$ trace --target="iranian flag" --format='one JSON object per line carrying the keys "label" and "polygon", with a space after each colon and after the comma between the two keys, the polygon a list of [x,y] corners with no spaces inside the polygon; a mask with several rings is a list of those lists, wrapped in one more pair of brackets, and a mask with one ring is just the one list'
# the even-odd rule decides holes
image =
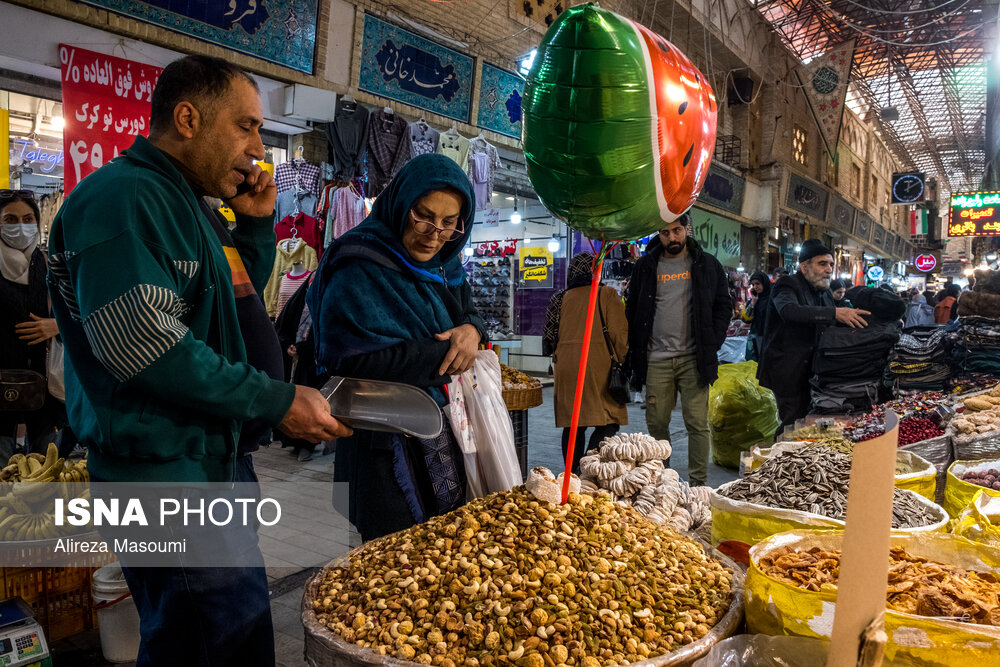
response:
{"label": "iranian flag", "polygon": [[910,210],[910,231],[911,235],[927,235],[929,231],[928,226],[928,212],[926,208],[922,208],[918,209]]}

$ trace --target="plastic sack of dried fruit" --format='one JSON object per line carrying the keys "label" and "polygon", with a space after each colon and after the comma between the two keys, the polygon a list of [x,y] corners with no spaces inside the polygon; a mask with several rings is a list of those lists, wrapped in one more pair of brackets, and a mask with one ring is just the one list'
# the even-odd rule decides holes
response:
{"label": "plastic sack of dried fruit", "polygon": [[772,391],[759,385],[756,378],[757,363],[752,361],[720,365],[718,379],[710,386],[708,415],[712,438],[712,456],[715,463],[722,466],[735,469],[739,467],[740,454],[759,442],[772,442],[779,423],[776,403]]}
{"label": "plastic sack of dried fruit", "polygon": [[[844,532],[803,530],[776,534],[751,548],[746,583],[746,616],[748,632],[772,635],[785,635],[816,638],[830,638],[836,606],[836,589],[828,585],[818,591],[807,590],[766,574],[760,566],[762,559],[774,556],[788,548],[804,551],[815,547],[825,551],[840,551]],[[930,667],[947,667],[970,664],[995,665],[1000,654],[1000,627],[918,615],[887,609],[885,616],[885,629],[889,640],[885,651],[884,664]],[[939,533],[907,533],[893,531],[890,546],[903,548],[907,554],[974,571],[991,573],[1000,567],[1000,551],[949,534]]]}
{"label": "plastic sack of dried fruit", "polygon": [[[724,554],[744,565],[748,565],[750,549],[753,545],[777,533],[801,529],[834,530],[843,531],[844,521],[805,511],[778,508],[735,500],[724,495],[728,487],[737,482],[730,482],[713,491],[710,501],[712,514],[711,535],[711,544]],[[897,532],[944,532],[950,518],[942,508],[923,496],[915,494],[915,500],[938,519],[926,525],[902,529]]]}
{"label": "plastic sack of dried fruit", "polygon": [[[946,479],[943,506],[952,518],[957,518],[970,503],[980,490],[985,490],[987,494],[1000,497],[1000,459],[975,461],[956,461],[949,466]],[[966,481],[966,476],[971,476],[985,483],[992,477],[991,488],[986,487],[973,481]]]}
{"label": "plastic sack of dried fruit", "polygon": [[982,489],[976,493],[972,502],[965,508],[952,529],[952,533],[970,540],[996,548],[1000,548],[1000,497],[991,495]]}

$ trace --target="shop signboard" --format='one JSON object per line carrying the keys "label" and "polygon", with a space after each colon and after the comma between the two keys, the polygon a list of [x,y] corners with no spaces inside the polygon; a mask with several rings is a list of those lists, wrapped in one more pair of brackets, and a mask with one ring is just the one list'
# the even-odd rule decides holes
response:
{"label": "shop signboard", "polygon": [[880,266],[876,265],[870,267],[867,272],[867,276],[869,280],[876,281],[881,281],[884,276],[884,269]]}
{"label": "shop signboard", "polygon": [[499,209],[491,208],[484,213],[483,220],[484,227],[499,227],[499,216],[500,212]]}
{"label": "shop signboard", "polygon": [[828,193],[824,187],[814,182],[804,178],[794,173],[790,173],[786,203],[789,208],[820,220],[825,219],[828,197]]}
{"label": "shop signboard", "polygon": [[467,123],[470,119],[471,98],[474,70],[474,58],[439,44],[408,30],[366,14],[364,18],[364,25],[359,82],[359,89]]}
{"label": "shop signboard", "polygon": [[938,263],[938,259],[934,254],[926,253],[917,256],[914,260],[913,264],[916,269],[922,272],[926,273],[934,270]]}
{"label": "shop signboard", "polygon": [[692,219],[691,226],[691,233],[704,251],[716,257],[723,266],[734,267],[740,262],[741,244],[741,224],[737,222],[703,210],[697,207],[692,207],[689,211]]}
{"label": "shop signboard", "polygon": [[1000,235],[1000,192],[979,192],[957,193],[952,196],[950,213],[948,225],[948,237],[994,236]]}
{"label": "shop signboard", "polygon": [[313,73],[318,4],[318,0],[239,0],[217,1],[197,0],[81,0],[87,4],[99,7],[264,60],[309,74]]}
{"label": "shop signboard", "polygon": [[520,140],[522,127],[521,122],[521,107],[525,80],[520,76],[484,62],[481,71],[477,126]]}
{"label": "shop signboard", "polygon": [[871,239],[872,244],[879,249],[884,249],[886,230],[880,223],[873,223],[873,229]]}
{"label": "shop signboard", "polygon": [[698,197],[699,201],[724,210],[737,215],[742,213],[745,188],[745,179],[712,162],[702,190]]}
{"label": "shop signboard", "polygon": [[827,216],[827,224],[831,229],[847,233],[851,232],[853,228],[855,215],[855,208],[841,197],[834,195],[831,200]]}
{"label": "shop signboard", "polygon": [[942,261],[940,264],[942,277],[957,277],[962,275],[964,266],[964,262],[957,261]]}
{"label": "shop signboard", "polygon": [[148,136],[151,96],[162,68],[102,54],[61,43],[59,47],[64,125],[63,146],[69,158],[64,170],[64,192],[68,195],[78,182],[129,147],[137,135]]}
{"label": "shop signboard", "polygon": [[865,211],[857,210],[853,234],[862,241],[867,243],[870,240],[872,227],[874,226],[874,221]]}
{"label": "shop signboard", "polygon": [[551,289],[553,285],[553,253],[547,246],[529,247],[522,246],[518,249],[519,257],[519,289]]}

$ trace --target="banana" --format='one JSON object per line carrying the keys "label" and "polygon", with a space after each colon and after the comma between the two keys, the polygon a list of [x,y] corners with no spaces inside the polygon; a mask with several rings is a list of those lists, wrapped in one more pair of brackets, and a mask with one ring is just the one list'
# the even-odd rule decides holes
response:
{"label": "banana", "polygon": [[54,443],[50,443],[48,446],[44,461],[44,467],[50,467],[59,458],[58,447]]}
{"label": "banana", "polygon": [[29,530],[31,523],[32,515],[28,514],[29,515],[24,516],[24,522],[19,524],[17,534],[15,539],[19,541],[25,540]]}
{"label": "banana", "polygon": [[20,517],[15,514],[8,514],[0,523],[0,540],[9,541],[9,534],[11,531],[13,526]]}
{"label": "banana", "polygon": [[51,462],[40,468],[30,476],[22,479],[22,481],[53,481],[57,473],[64,465],[64,460],[61,458],[56,458]]}
{"label": "banana", "polygon": [[20,457],[16,459],[16,463],[12,457],[12,462],[15,462],[18,467],[19,476],[23,478],[31,474],[31,470],[28,463],[29,459],[28,459],[23,455],[19,454],[14,457]]}
{"label": "banana", "polygon": [[59,536],[54,523],[54,514],[50,513],[42,514],[42,523],[41,528],[44,539],[53,539]]}
{"label": "banana", "polygon": [[42,469],[42,462],[40,462],[35,458],[29,455],[27,459],[28,472],[28,476],[34,475],[38,471]]}
{"label": "banana", "polygon": [[32,452],[26,455],[28,459],[34,460],[41,464],[45,462],[45,455],[37,452]]}
{"label": "banana", "polygon": [[13,485],[12,493],[15,497],[30,505],[44,503],[54,497],[59,489],[55,485],[43,482],[22,482]]}

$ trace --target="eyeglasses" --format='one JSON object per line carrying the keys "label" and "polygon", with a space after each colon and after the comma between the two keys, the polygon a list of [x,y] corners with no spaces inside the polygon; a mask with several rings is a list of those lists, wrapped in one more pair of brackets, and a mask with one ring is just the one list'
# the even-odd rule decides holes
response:
{"label": "eyeglasses", "polygon": [[0,199],[23,198],[34,199],[34,192],[31,190],[20,190],[0,189]]}
{"label": "eyeglasses", "polygon": [[448,241],[461,236],[465,232],[464,224],[464,220],[459,220],[456,228],[439,227],[431,221],[419,218],[412,209],[410,215],[413,221],[413,229],[417,234],[429,236],[437,233],[443,241]]}

